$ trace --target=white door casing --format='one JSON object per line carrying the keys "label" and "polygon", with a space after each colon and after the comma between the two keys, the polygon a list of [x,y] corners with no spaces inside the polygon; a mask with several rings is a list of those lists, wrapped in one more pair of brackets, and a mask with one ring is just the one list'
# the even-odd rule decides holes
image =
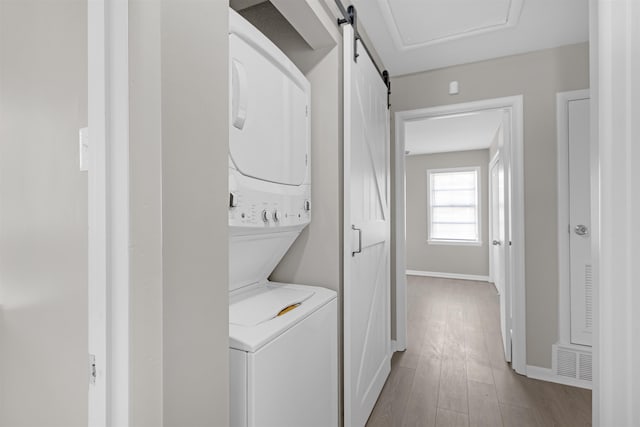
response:
{"label": "white door casing", "polygon": [[[526,312],[524,208],[524,157],[523,96],[515,96],[454,104],[395,112],[396,139],[404,140],[404,128],[407,122],[432,117],[469,113],[478,111],[502,109],[505,113],[503,122],[504,140],[502,151],[505,174],[505,203],[507,207],[505,211],[506,232],[509,237],[509,244],[505,246],[508,282],[512,284],[511,291],[505,295],[508,316],[511,320],[510,326],[512,354],[511,366],[516,372],[525,375],[527,371],[526,358]],[[397,182],[405,178],[404,162],[396,162],[395,178]],[[406,315],[406,302],[396,302],[396,319],[403,319]],[[400,281],[396,283],[396,295],[406,295],[405,283]],[[396,215],[401,218],[404,214],[405,206],[396,204]],[[405,243],[401,241],[397,246]]]}
{"label": "white door casing", "polygon": [[507,303],[507,298],[510,294],[506,286],[507,265],[506,258],[506,249],[508,245],[506,238],[506,230],[505,177],[503,163],[500,150],[490,165],[490,222],[491,234],[490,238],[491,250],[491,276],[499,294],[500,304],[500,320],[503,348],[506,361],[511,362],[511,318],[509,311],[511,305]]}
{"label": "white door casing", "polygon": [[637,0],[595,0],[591,2],[590,71],[593,105],[592,136],[592,239],[594,243],[592,257],[594,262],[596,301],[594,337],[594,357],[595,367],[593,403],[593,426],[640,426],[640,365],[637,358],[640,353],[640,338],[637,333],[640,320],[638,281],[640,273],[640,228],[637,224],[640,213],[640,193],[637,186],[640,181],[640,151],[637,144],[640,139],[640,34],[640,5]]}
{"label": "white door casing", "polygon": [[364,426],[382,389],[390,370],[391,343],[390,338],[390,188],[389,117],[387,107],[387,89],[371,60],[358,41],[359,58],[354,62],[353,28],[347,24],[344,29],[344,265],[344,426]]}
{"label": "white door casing", "polygon": [[[129,124],[128,3],[120,1],[94,0],[88,3],[87,15],[88,57],[88,168],[88,354],[88,422],[89,427],[129,426]],[[91,359],[95,364],[92,368]]]}
{"label": "white door casing", "polygon": [[560,342],[590,346],[592,342],[593,310],[593,277],[591,253],[591,218],[590,206],[591,202],[590,167],[590,102],[588,90],[559,93],[557,97],[558,145],[558,224],[559,274],[560,292],[559,297],[560,317],[559,334]]}

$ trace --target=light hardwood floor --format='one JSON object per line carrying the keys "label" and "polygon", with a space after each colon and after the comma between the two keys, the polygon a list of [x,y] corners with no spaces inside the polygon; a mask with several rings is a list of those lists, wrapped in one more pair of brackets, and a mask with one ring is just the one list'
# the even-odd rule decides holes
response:
{"label": "light hardwood floor", "polygon": [[582,389],[530,379],[515,373],[504,360],[500,335],[498,295],[491,283],[408,276],[408,349],[404,352],[395,353],[392,362],[392,370],[366,426],[430,426],[545,427],[550,426],[567,427],[591,425],[591,391]]}

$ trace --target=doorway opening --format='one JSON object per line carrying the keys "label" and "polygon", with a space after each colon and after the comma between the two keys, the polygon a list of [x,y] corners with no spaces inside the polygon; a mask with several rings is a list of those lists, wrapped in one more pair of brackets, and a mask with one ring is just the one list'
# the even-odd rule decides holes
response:
{"label": "doorway opening", "polygon": [[[442,121],[482,115],[492,115],[498,122],[497,144],[487,167],[487,181],[491,181],[490,169],[494,167],[495,185],[493,193],[489,184],[487,202],[489,209],[489,230],[486,236],[481,236],[489,243],[489,274],[486,278],[495,282],[501,297],[501,324],[506,361],[512,362],[512,368],[518,373],[526,375],[526,356],[524,244],[524,184],[523,161],[523,117],[522,96],[508,97],[405,111],[395,112],[395,137],[396,221],[394,229],[396,236],[396,299],[395,310],[396,338],[395,349],[406,349],[407,307],[406,294],[407,252],[406,216],[407,212],[406,173],[407,150],[407,139],[412,127],[427,120]],[[492,199],[497,203],[494,209],[490,207]],[[452,151],[461,151],[470,149],[460,148]],[[496,193],[502,191],[502,198]],[[495,224],[491,217],[496,217]]]}

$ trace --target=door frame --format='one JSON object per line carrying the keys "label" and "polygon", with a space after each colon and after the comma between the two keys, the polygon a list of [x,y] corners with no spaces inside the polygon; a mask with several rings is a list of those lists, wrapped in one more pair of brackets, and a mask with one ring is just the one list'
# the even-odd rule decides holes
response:
{"label": "door frame", "polygon": [[559,342],[565,344],[571,344],[571,297],[570,274],[570,253],[569,234],[563,231],[569,222],[569,145],[568,122],[568,103],[575,100],[590,99],[590,89],[579,90],[562,92],[557,93],[556,98],[557,148],[557,186],[558,220],[557,224],[558,230],[558,254],[559,306]]}
{"label": "door frame", "polygon": [[[516,372],[526,375],[526,298],[525,273],[524,170],[523,98],[522,95],[490,99],[395,112],[395,151],[396,157],[395,166],[396,198],[395,206],[396,216],[395,230],[396,234],[396,252],[395,257],[397,277],[406,273],[405,252],[399,253],[398,248],[403,251],[406,243],[405,232],[405,133],[404,129],[407,122],[433,117],[467,113],[479,111],[500,109],[509,111],[511,120],[509,126],[510,138],[505,138],[505,142],[508,146],[505,151],[509,155],[504,164],[505,172],[511,183],[509,194],[511,209],[511,248],[512,256],[507,255],[508,273],[507,281],[512,284],[512,366]],[[406,319],[407,313],[406,290],[406,279],[400,280],[396,279],[396,322],[397,328],[396,337],[406,337]]]}
{"label": "door frame", "polygon": [[95,358],[95,383],[90,384],[88,390],[88,426],[105,427],[109,425],[129,426],[129,140],[128,1],[90,0],[88,4],[87,17],[88,55],[88,156],[89,160],[88,175],[88,354]]}

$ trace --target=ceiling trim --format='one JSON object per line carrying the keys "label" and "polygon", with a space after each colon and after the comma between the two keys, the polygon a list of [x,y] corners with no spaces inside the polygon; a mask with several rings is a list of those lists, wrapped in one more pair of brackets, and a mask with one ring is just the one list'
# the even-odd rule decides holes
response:
{"label": "ceiling trim", "polygon": [[400,51],[408,51],[414,49],[425,47],[478,35],[488,33],[513,27],[517,25],[522,11],[524,0],[510,0],[506,22],[501,24],[488,26],[470,30],[424,42],[407,44],[403,40],[392,12],[389,4],[389,0],[377,0],[382,16],[396,47]]}

